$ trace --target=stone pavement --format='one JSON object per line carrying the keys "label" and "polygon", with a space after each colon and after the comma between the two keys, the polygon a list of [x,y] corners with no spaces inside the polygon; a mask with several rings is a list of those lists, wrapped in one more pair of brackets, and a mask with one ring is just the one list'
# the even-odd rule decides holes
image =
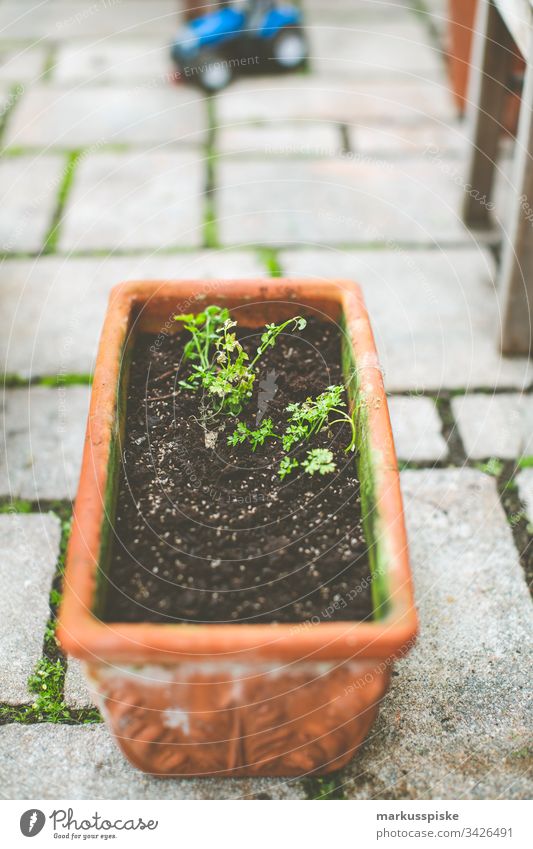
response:
{"label": "stone pavement", "polygon": [[[0,211],[0,358],[6,382],[1,404],[0,501],[0,690],[2,794],[14,798],[301,798],[327,794],[349,798],[522,798],[531,796],[532,614],[526,579],[532,580],[533,476],[533,368],[526,359],[502,359],[497,348],[499,309],[494,283],[494,234],[466,231],[458,215],[465,173],[466,127],[456,119],[444,72],[445,3],[438,0],[306,0],[312,67],[304,75],[244,78],[209,102],[195,89],[171,84],[166,48],[180,17],[174,1],[0,0],[0,174],[4,188]],[[76,488],[92,369],[108,292],[117,281],[138,278],[264,276],[283,274],[358,279],[365,293],[383,365],[402,476],[421,633],[416,649],[396,667],[392,687],[363,751],[345,770],[329,779],[161,781],[138,773],[123,760],[98,719],[78,665],[59,655],[53,633],[72,498]]]}

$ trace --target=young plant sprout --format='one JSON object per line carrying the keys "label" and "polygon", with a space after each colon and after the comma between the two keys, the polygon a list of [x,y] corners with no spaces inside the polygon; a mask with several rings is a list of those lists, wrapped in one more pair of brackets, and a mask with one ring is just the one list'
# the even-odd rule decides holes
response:
{"label": "young plant sprout", "polygon": [[211,394],[220,399],[220,410],[232,415],[238,415],[251,396],[255,378],[254,364],[248,363],[249,357],[236,337],[236,334],[229,331],[238,323],[228,318],[224,323],[215,340],[215,354],[213,367],[206,372],[203,378],[203,387]]}
{"label": "young plant sprout", "polygon": [[175,320],[181,322],[186,330],[191,334],[191,339],[185,344],[183,357],[185,361],[192,361],[192,374],[185,380],[179,381],[179,385],[187,389],[197,389],[202,386],[204,377],[210,370],[212,366],[212,351],[218,337],[218,332],[230,317],[227,309],[216,306],[209,306],[200,314],[185,314],[173,316]]}
{"label": "young plant sprout", "polygon": [[[202,313],[178,315],[174,319],[180,321],[191,336],[184,348],[184,359],[191,362],[191,372],[187,378],[178,382],[181,387],[190,390],[204,389],[217,403],[217,408],[210,412],[215,416],[221,413],[237,417],[251,398],[260,360],[267,349],[275,346],[278,336],[289,327],[291,332],[304,330],[307,321],[299,315],[281,323],[266,325],[255,354],[251,360],[233,330],[238,324],[230,316],[228,309],[213,305],[207,307]],[[352,437],[345,450],[354,452],[356,445],[356,431],[354,419],[346,410],[346,403],[342,396],[346,389],[341,385],[332,385],[314,399],[309,396],[303,403],[291,403],[286,409],[289,414],[286,427],[282,434],[275,433],[272,419],[266,419],[254,430],[241,421],[226,440],[231,447],[248,441],[253,452],[268,439],[281,440],[284,450],[288,452],[296,445],[307,442],[322,430],[340,423],[349,423]],[[310,449],[300,466],[310,475],[332,473],[337,468],[330,449]],[[296,458],[284,457],[279,465],[278,474],[282,480],[301,464]]]}
{"label": "young plant sprout", "polygon": [[305,329],[306,320],[298,315],[278,325],[272,324],[267,325],[261,337],[261,342],[252,360],[248,355],[232,330],[238,323],[231,319],[228,309],[210,305],[200,314],[175,315],[175,320],[180,321],[191,336],[184,349],[184,359],[192,362],[192,373],[178,384],[184,388],[196,390],[203,389],[217,400],[218,406],[214,414],[225,413],[236,417],[250,399],[258,370],[258,363],[267,348],[273,347],[280,333],[290,327],[291,332]]}
{"label": "young plant sprout", "polygon": [[296,458],[292,458],[286,455],[281,461],[279,466],[278,473],[281,480],[284,480],[285,477],[290,474],[293,470],[299,466],[299,462]]}
{"label": "young plant sprout", "polygon": [[[301,464],[306,473],[312,476],[317,472],[323,475],[327,474],[336,470],[333,454],[329,449],[313,449],[308,451],[306,458]],[[296,459],[287,456],[282,459],[277,473],[282,480],[296,468],[300,466],[300,462]]]}
{"label": "young plant sprout", "polygon": [[245,423],[239,422],[237,427],[227,440],[228,444],[235,447],[238,443],[249,442],[254,452],[259,445],[263,445],[267,437],[280,438],[273,430],[273,423],[270,418],[263,421],[259,427],[255,430],[250,430]]}
{"label": "young plant sprout", "polygon": [[[290,404],[286,409],[290,414],[287,427],[283,436],[283,446],[286,451],[290,451],[295,444],[306,441],[326,427],[339,423],[349,423],[351,430],[351,439],[345,450],[354,452],[356,445],[356,432],[354,418],[341,408],[346,407],[346,403],[341,397],[346,389],[341,385],[332,385],[314,399],[308,397],[305,402]],[[332,414],[338,415],[337,419],[329,420]]]}
{"label": "young plant sprout", "polygon": [[291,332],[300,331],[304,330],[307,324],[306,319],[296,316],[279,325],[272,324],[266,325],[266,329],[261,338],[261,345],[258,347],[256,356],[252,362],[252,367],[268,347],[274,347],[277,338],[288,326],[292,324]]}
{"label": "young plant sprout", "polygon": [[[344,408],[347,403],[341,398],[346,389],[341,385],[332,385],[314,399],[309,397],[302,403],[291,403],[286,409],[290,414],[285,431],[281,435],[274,432],[272,420],[268,419],[256,430],[252,430],[242,421],[227,439],[229,445],[235,446],[240,443],[249,442],[253,451],[268,438],[281,439],[284,450],[288,452],[296,445],[308,441],[322,430],[339,423],[346,423],[350,425],[351,439],[344,451],[354,451],[356,446],[356,429],[354,419]],[[327,449],[313,449],[307,452],[307,458],[301,465],[308,474],[313,475],[316,471],[323,475],[336,469],[332,452]],[[300,465],[299,461],[294,458],[284,457],[281,462],[277,473],[282,480]]]}
{"label": "young plant sprout", "polygon": [[322,475],[335,471],[336,467],[336,464],[333,459],[333,453],[328,449],[314,449],[307,452],[306,460],[303,461],[302,465],[306,472],[312,476],[317,472]]}

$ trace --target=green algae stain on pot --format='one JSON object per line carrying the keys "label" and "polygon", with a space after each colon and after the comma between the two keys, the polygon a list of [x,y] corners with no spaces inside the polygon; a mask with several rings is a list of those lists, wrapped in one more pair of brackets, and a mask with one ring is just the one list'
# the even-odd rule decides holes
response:
{"label": "green algae stain on pot", "polygon": [[385,618],[390,607],[388,582],[387,577],[389,557],[385,549],[384,537],[380,532],[380,519],[376,500],[375,469],[383,460],[381,453],[371,446],[368,421],[367,402],[362,398],[359,377],[359,370],[349,338],[344,315],[341,321],[343,334],[342,363],[346,386],[356,424],[357,442],[355,459],[360,485],[363,525],[369,558],[372,580],[371,588],[375,620]]}
{"label": "green algae stain on pot", "polygon": [[116,409],[109,451],[108,472],[104,497],[104,521],[102,525],[100,549],[96,579],[93,607],[93,613],[100,618],[105,608],[106,594],[109,584],[107,579],[109,572],[117,504],[117,497],[121,471],[122,449],[124,442],[128,387],[130,367],[133,350],[132,338],[131,333],[121,350],[120,357],[121,364],[119,381],[116,390]]}

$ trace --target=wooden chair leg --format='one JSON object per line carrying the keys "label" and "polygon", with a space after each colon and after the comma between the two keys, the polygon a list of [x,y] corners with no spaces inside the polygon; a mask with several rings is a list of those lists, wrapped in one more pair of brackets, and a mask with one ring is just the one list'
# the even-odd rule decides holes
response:
{"label": "wooden chair leg", "polygon": [[502,134],[502,117],[513,60],[512,39],[493,0],[481,0],[478,11],[472,53],[471,76],[467,114],[471,128],[470,160],[468,169],[463,206],[463,219],[468,226],[487,227],[490,222],[487,206],[492,194],[495,168],[500,138]]}
{"label": "wooden chair leg", "polygon": [[533,42],[530,47],[523,90],[512,178],[513,208],[508,232],[504,232],[500,276],[500,291],[502,318],[501,349],[505,354],[533,354],[533,163]]}

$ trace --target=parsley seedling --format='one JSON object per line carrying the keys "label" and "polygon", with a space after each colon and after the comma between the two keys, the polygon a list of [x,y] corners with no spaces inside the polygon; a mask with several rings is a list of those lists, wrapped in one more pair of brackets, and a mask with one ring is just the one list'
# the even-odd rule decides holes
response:
{"label": "parsley seedling", "polygon": [[313,449],[307,452],[307,458],[302,462],[302,466],[308,474],[312,476],[317,472],[322,475],[335,471],[336,467],[331,450],[327,449]]}
{"label": "parsley seedling", "polygon": [[266,325],[266,329],[261,338],[261,344],[257,349],[256,355],[251,364],[252,368],[268,347],[274,347],[278,336],[285,330],[285,328],[292,324],[291,332],[300,331],[304,330],[307,324],[306,320],[300,316],[296,316],[279,325],[272,324]]}
{"label": "parsley seedling", "polygon": [[187,389],[197,389],[202,386],[205,375],[209,373],[212,368],[212,361],[213,347],[216,343],[219,331],[230,317],[228,309],[215,306],[209,306],[200,314],[185,314],[173,316],[175,320],[181,322],[186,330],[191,334],[191,339],[185,344],[183,356],[185,361],[192,361],[192,374],[184,381],[180,381],[179,385]]}
{"label": "parsley seedling", "polygon": [[229,445],[236,446],[238,443],[249,442],[254,452],[259,445],[263,445],[267,437],[278,438],[280,437],[274,433],[272,420],[270,418],[265,420],[261,423],[260,427],[255,430],[249,429],[245,423],[240,422],[232,434],[228,436],[227,441]]}
{"label": "parsley seedling", "polygon": [[304,329],[307,321],[299,315],[278,325],[268,324],[261,336],[261,342],[252,361],[232,330],[238,324],[231,319],[227,309],[212,305],[206,308],[203,313],[174,316],[176,320],[182,323],[191,336],[184,349],[184,359],[192,361],[192,373],[184,380],[178,381],[181,387],[194,390],[205,389],[217,404],[214,415],[221,413],[237,416],[251,398],[260,359],[267,349],[274,346],[280,333],[290,326],[291,332]]}
{"label": "parsley seedling", "polygon": [[[306,328],[306,319],[297,316],[279,324],[267,324],[254,357],[250,359],[233,330],[237,325],[226,309],[212,304],[201,313],[174,316],[191,335],[184,349],[184,359],[191,362],[191,372],[187,378],[178,382],[181,387],[191,390],[204,389],[216,404],[216,409],[209,411],[212,416],[222,413],[237,417],[251,397],[258,370],[258,363],[267,349],[274,346],[279,335],[287,328],[292,332]],[[345,388],[341,385],[332,385],[314,399],[309,396],[303,403],[292,403],[285,409],[289,415],[283,434],[275,433],[272,418],[265,419],[255,430],[240,422],[226,441],[233,447],[248,441],[253,452],[268,439],[281,440],[284,450],[288,453],[294,446],[308,441],[323,429],[339,423],[349,423],[351,431],[351,439],[345,450],[354,452],[356,445],[356,429],[353,416],[348,413],[343,395]],[[337,468],[330,449],[309,449],[301,466],[308,475],[331,473]],[[278,475],[282,480],[301,464],[297,459],[286,456],[279,462]],[[204,422],[208,411],[203,407]]]}
{"label": "parsley seedling", "polygon": [[[311,476],[318,472],[319,474],[324,475],[336,470],[336,465],[332,451],[328,449],[312,449],[307,452],[306,458],[301,464],[302,468]],[[277,473],[282,480],[296,468],[301,465],[297,459],[286,456],[282,459]]]}
{"label": "parsley seedling", "polygon": [[[314,399],[308,397],[305,402],[290,404],[286,409],[290,414],[287,427],[283,436],[283,446],[286,451],[290,451],[295,444],[307,441],[314,435],[318,433],[326,426],[344,422],[349,423],[351,430],[351,439],[345,451],[354,451],[356,446],[356,433],[355,424],[352,416],[342,409],[346,405],[341,396],[345,390],[342,385],[332,385]],[[330,421],[331,413],[339,416],[334,421]]]}
{"label": "parsley seedling", "polygon": [[282,480],[288,475],[296,468],[300,465],[297,459],[286,456],[281,460],[278,471],[278,474],[281,480]]}
{"label": "parsley seedling", "polygon": [[[351,439],[345,450],[354,452],[356,445],[356,429],[354,419],[346,410],[342,409],[346,404],[342,397],[346,389],[341,385],[332,385],[314,399],[309,397],[302,403],[291,403],[285,410],[290,413],[285,431],[281,435],[274,432],[272,420],[267,418],[257,430],[252,430],[242,421],[226,441],[232,446],[249,441],[253,451],[268,438],[281,439],[284,450],[288,452],[296,445],[307,442],[324,428],[339,423],[349,423],[351,431]],[[307,452],[307,457],[300,465],[310,476],[317,472],[323,475],[336,470],[332,452],[328,449],[312,449]],[[287,456],[282,458],[278,470],[278,475],[282,481],[300,464],[298,460]]]}

